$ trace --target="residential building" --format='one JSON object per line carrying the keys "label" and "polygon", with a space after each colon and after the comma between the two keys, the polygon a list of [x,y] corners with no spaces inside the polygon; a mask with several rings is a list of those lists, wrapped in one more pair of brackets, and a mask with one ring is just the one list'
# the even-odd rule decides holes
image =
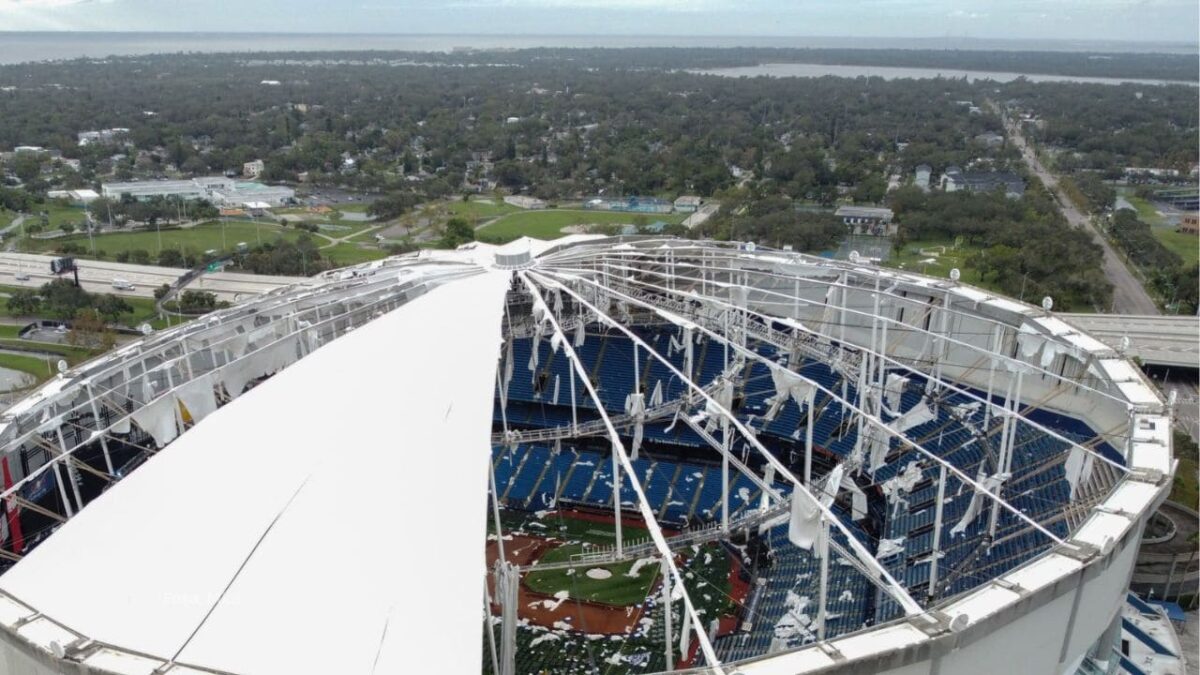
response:
{"label": "residential building", "polygon": [[[840,217],[842,224],[853,227],[864,226],[868,228],[878,226],[891,226],[894,215],[891,210],[878,207],[855,207],[849,204],[844,204],[835,211],[833,215]],[[869,231],[863,234],[871,234]]]}
{"label": "residential building", "polygon": [[974,192],[990,192],[1003,188],[1007,197],[1016,198],[1022,197],[1025,189],[1025,181],[1019,176],[1010,172],[965,172],[956,166],[950,166],[944,172],[941,179],[941,188],[947,192],[952,192],[964,190]]}
{"label": "residential building", "polygon": [[975,141],[989,148],[994,148],[1003,146],[1006,138],[1002,135],[991,131],[979,134],[974,137]]}
{"label": "residential building", "polygon": [[1196,213],[1187,213],[1182,215],[1177,230],[1179,232],[1194,235],[1200,235],[1200,214]]}
{"label": "residential building", "polygon": [[256,179],[262,174],[265,168],[264,162],[260,159],[258,159],[244,163],[242,174],[245,178]]}
{"label": "residential building", "polygon": [[702,202],[701,197],[692,195],[682,195],[677,198],[673,204],[675,211],[682,213],[693,213],[698,210]]}
{"label": "residential building", "polygon": [[96,143],[105,143],[112,142],[128,134],[130,129],[121,127],[116,127],[108,129],[85,131],[77,133],[77,142],[79,146],[84,146]]}
{"label": "residential building", "polygon": [[914,180],[914,185],[923,191],[928,192],[930,185],[930,181],[932,172],[932,168],[926,164],[916,166]]}

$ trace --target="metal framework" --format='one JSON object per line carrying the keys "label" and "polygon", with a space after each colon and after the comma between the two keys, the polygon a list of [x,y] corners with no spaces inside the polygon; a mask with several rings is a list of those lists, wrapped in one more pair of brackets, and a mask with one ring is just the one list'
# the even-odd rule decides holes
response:
{"label": "metal framework", "polygon": [[[611,449],[615,533],[614,548],[592,555],[587,565],[653,555],[662,568],[666,663],[695,635],[708,672],[725,673],[676,561],[676,553],[698,542],[722,540],[736,529],[763,528],[812,513],[817,529],[812,553],[821,560],[815,637],[824,654],[837,654],[837,641],[826,633],[831,561],[841,559],[899,606],[898,625],[949,626],[946,613],[955,599],[940,593],[960,571],[939,570],[945,503],[952,479],[987,503],[988,542],[1033,531],[1046,541],[1045,557],[1068,555],[1091,564],[1108,554],[1078,537],[1094,510],[1124,484],[1163,486],[1170,478],[1170,445],[1154,431],[1171,413],[1119,355],[1044,312],[953,283],[740,245],[655,238],[622,238],[546,248],[535,261],[509,255],[499,267],[513,270],[505,338],[544,337],[569,360],[569,425],[518,429],[509,424],[507,382],[515,366],[508,356],[496,368],[501,429],[492,435],[493,444],[546,443],[589,437],[606,438]],[[48,456],[45,463],[13,477],[0,491],[7,512],[34,511],[58,526],[88,505],[84,476],[110,486],[136,465],[115,460],[117,444],[149,457],[203,416],[176,417],[170,430],[145,428],[148,409],[165,401],[174,409],[199,387],[223,406],[240,395],[243,386],[278,371],[330,341],[436,286],[489,269],[485,255],[409,256],[325,277],[316,287],[289,287],[137,343],[62,375],[0,417],[0,452],[8,461],[34,451]],[[887,462],[909,457],[936,470],[933,552],[927,593],[917,599],[848,528],[830,504],[840,486],[830,477],[865,469],[862,458],[881,442]],[[671,537],[665,536],[633,464],[645,424],[680,421],[721,458],[721,509],[715,521]],[[795,471],[764,443],[753,419],[734,411],[727,393],[752,363],[796,379],[810,394],[796,403],[806,419],[802,470]],[[895,427],[900,414],[887,405],[890,374],[924,382],[927,399],[951,395],[970,401],[983,419],[975,436],[954,446]],[[614,332],[633,345],[634,389],[625,411],[609,411],[575,348],[592,324]],[[497,675],[514,673],[517,583],[523,570],[503,563],[495,568],[496,593],[483,592],[488,658]],[[1005,477],[1023,470],[1023,480],[1060,464],[1087,466],[1069,504],[1030,514],[1013,503]],[[722,348],[723,375],[711,382],[697,382],[690,349],[683,370],[630,327],[664,326]],[[813,421],[835,407],[856,433],[855,459],[822,476],[813,474]],[[674,400],[653,400],[636,376],[653,362],[670,372],[686,391]],[[627,479],[651,540],[631,545],[622,534],[622,484]],[[731,472],[746,476],[763,494],[762,505],[737,518],[730,513]],[[153,659],[94,641],[40,615],[36,616],[70,639],[69,658],[79,662],[106,650]],[[1098,433],[1090,440],[1075,440],[1030,415],[1042,410],[1080,418]],[[1015,465],[1021,435],[1050,439],[1063,450],[1038,464]],[[841,385],[825,385],[798,372],[805,359],[829,365]],[[62,510],[49,509],[26,496],[50,475]],[[949,457],[974,441],[987,448],[980,465],[962,466]],[[491,517],[502,536],[499,490],[493,473],[488,479]],[[760,476],[734,449],[735,441],[751,448],[768,472]],[[19,562],[28,548],[11,537],[0,558]],[[1148,459],[1147,443],[1165,444],[1166,461]],[[499,635],[492,629],[491,606],[502,607]],[[672,603],[682,602],[682,625],[672,625]],[[0,592],[0,604],[36,609]],[[762,354],[764,346],[789,357],[787,364]],[[774,487],[776,479],[792,484],[790,497]],[[1000,516],[1022,529],[1000,532]],[[1059,520],[1068,523],[1066,536],[1050,530]],[[79,459],[98,449],[100,462]],[[586,400],[592,420],[579,421]],[[27,533],[31,544],[49,533]],[[496,537],[504,561],[503,536]]]}

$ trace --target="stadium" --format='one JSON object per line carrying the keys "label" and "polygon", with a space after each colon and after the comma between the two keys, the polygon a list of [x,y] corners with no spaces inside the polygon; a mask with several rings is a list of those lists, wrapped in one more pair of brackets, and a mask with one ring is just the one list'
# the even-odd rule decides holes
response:
{"label": "stadium", "polygon": [[948,280],[736,243],[577,235],[552,242],[524,239],[502,247],[474,243],[453,251],[427,251],[324,274],[143,339],[62,374],[5,413],[0,431],[6,517],[0,520],[0,670],[11,673],[655,673],[1105,673],[1144,524],[1168,492],[1173,469],[1169,409],[1131,361],[1053,315],[1049,298],[1038,308]]}

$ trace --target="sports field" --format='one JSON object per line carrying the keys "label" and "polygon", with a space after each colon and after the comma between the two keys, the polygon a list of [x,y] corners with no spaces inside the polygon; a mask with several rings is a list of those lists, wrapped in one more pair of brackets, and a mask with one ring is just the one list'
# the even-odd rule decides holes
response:
{"label": "sports field", "polygon": [[[663,654],[664,606],[655,594],[661,590],[661,564],[657,556],[609,565],[585,565],[557,570],[537,571],[537,565],[564,560],[587,547],[611,545],[614,529],[611,519],[599,514],[562,511],[531,513],[505,509],[501,515],[506,557],[525,570],[518,598],[518,614],[523,623],[518,628],[518,673],[568,673],[601,672],[611,675],[660,671],[667,667]],[[702,618],[721,620],[719,634],[727,634],[737,625],[732,613],[736,604],[745,601],[749,588],[747,581],[737,581],[739,566],[721,544],[712,543],[677,550],[675,561],[683,575],[688,592]],[[629,517],[622,524],[627,540],[644,539],[648,531]],[[682,602],[671,605],[674,627],[682,624]],[[494,538],[487,545],[489,569],[498,556]],[[586,574],[590,570],[603,570],[612,576],[602,580],[603,574]],[[600,639],[604,635],[622,636],[620,640]],[[490,661],[485,658],[485,673],[490,672]]]}
{"label": "sports field", "polygon": [[[302,232],[289,228],[285,229],[269,222],[230,221],[224,224],[216,220],[188,228],[163,229],[159,232],[148,230],[100,234],[94,237],[96,251],[110,258],[121,252],[141,249],[156,257],[162,249],[191,250],[200,253],[209,250],[232,250],[240,241],[252,245],[273,240],[277,237],[292,239],[298,238]],[[80,257],[90,257],[93,243],[86,234],[50,239],[23,238],[18,244],[20,250],[26,252],[43,252],[55,250],[67,243],[73,243],[85,251]]]}

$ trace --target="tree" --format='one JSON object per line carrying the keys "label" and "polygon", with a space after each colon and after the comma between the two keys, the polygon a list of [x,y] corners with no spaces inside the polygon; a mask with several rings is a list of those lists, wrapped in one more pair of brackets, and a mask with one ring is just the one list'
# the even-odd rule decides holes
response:
{"label": "tree", "polygon": [[95,309],[101,317],[105,319],[108,323],[118,323],[122,314],[128,314],[134,311],[133,307],[124,299],[113,294],[104,294],[97,299],[95,305]]}
{"label": "tree", "polygon": [[146,265],[150,264],[151,258],[149,252],[143,249],[135,249],[129,252],[129,261],[135,264]]}
{"label": "tree", "polygon": [[441,248],[456,248],[462,244],[475,240],[475,231],[467,221],[461,218],[451,218],[446,224],[444,233],[439,244]]}
{"label": "tree", "polygon": [[56,279],[40,287],[41,304],[49,314],[61,320],[71,320],[84,309],[91,307],[93,303],[90,294],[74,285],[71,281],[64,279]]}
{"label": "tree", "polygon": [[154,289],[153,294],[155,300],[160,300],[166,296],[170,291],[171,286],[165,283],[160,286]]}
{"label": "tree", "polygon": [[107,327],[100,315],[95,309],[86,308],[81,310],[71,323],[71,327],[66,336],[67,343],[73,346],[90,349],[109,350],[115,343],[115,336]]}
{"label": "tree", "polygon": [[40,308],[41,301],[37,294],[32,290],[28,289],[20,289],[12,292],[7,301],[7,308],[13,314],[19,316],[31,316],[36,314]]}
{"label": "tree", "polygon": [[179,306],[181,311],[189,313],[205,312],[212,311],[216,306],[216,295],[210,292],[190,290],[185,290],[182,294],[179,301]]}
{"label": "tree", "polygon": [[164,249],[159,253],[158,260],[158,265],[166,267],[186,267],[184,255],[179,251],[175,249]]}

